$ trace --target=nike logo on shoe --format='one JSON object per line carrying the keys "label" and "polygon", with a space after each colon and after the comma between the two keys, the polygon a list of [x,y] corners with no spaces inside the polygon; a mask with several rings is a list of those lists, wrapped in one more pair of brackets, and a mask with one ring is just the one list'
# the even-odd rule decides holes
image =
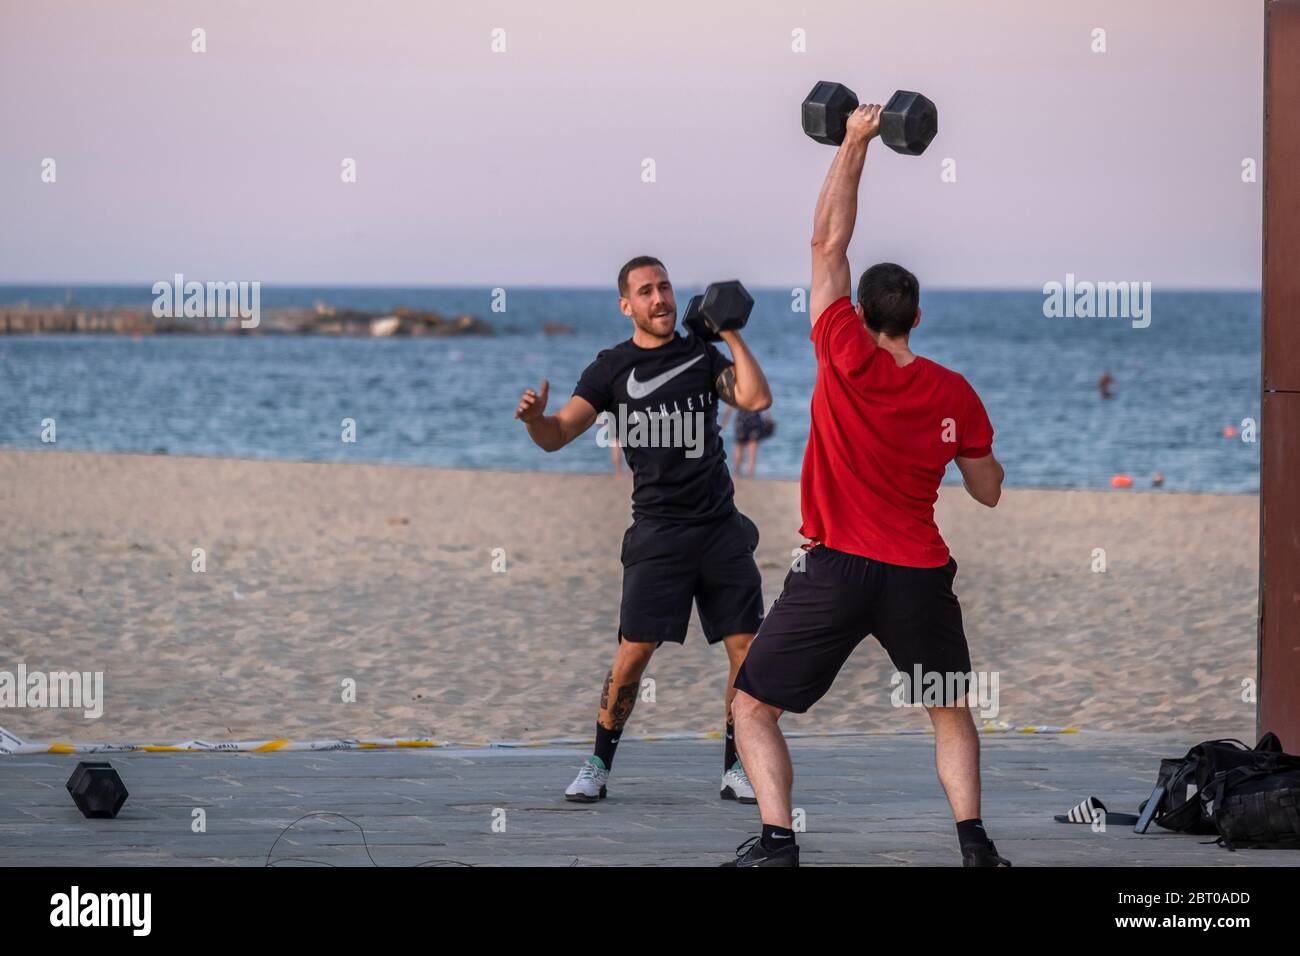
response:
{"label": "nike logo on shoe", "polygon": [[705,355],[701,354],[692,359],[649,380],[642,382],[636,380],[635,367],[629,375],[626,386],[629,397],[638,400],[646,397],[675,377],[703,359]]}

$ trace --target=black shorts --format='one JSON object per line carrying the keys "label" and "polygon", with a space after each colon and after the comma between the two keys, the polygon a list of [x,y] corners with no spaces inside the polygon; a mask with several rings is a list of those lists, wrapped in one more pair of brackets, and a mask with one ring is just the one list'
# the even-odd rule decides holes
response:
{"label": "black shorts", "polygon": [[[826,693],[848,656],[865,636],[872,633],[886,650],[897,672],[908,676],[908,683],[882,689],[882,696],[901,688],[908,703],[938,701],[924,696],[928,674],[945,674],[943,704],[954,704],[954,693],[964,696],[971,664],[957,597],[951,590],[957,562],[934,568],[916,568],[894,565],[818,545],[804,554],[787,575],[782,592],[767,615],[736,678],[735,687],[765,704],[802,714]],[[919,665],[922,683],[915,680]]]}
{"label": "black shorts", "polygon": [[735,441],[739,444],[762,441],[771,435],[770,419],[765,419],[761,413],[740,413],[737,418],[734,430]]}
{"label": "black shorts", "polygon": [[763,618],[761,576],[753,556],[759,539],[757,526],[737,510],[724,518],[700,526],[652,519],[639,519],[626,531],[621,549],[624,572],[619,631],[628,641],[684,643],[693,600],[707,641],[712,644],[731,634],[755,634]]}

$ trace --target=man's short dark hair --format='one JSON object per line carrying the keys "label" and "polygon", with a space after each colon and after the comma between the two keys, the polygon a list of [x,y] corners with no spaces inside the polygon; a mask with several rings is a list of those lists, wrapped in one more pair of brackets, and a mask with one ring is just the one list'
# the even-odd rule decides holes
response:
{"label": "man's short dark hair", "polygon": [[870,330],[894,338],[908,335],[915,321],[919,299],[919,283],[911,272],[894,263],[879,263],[866,270],[860,278],[858,289],[858,303],[862,306],[866,323]]}
{"label": "man's short dark hair", "polygon": [[627,262],[620,270],[618,276],[618,287],[620,296],[626,297],[628,293],[628,277],[633,270],[644,267],[651,266],[666,270],[661,261],[651,256],[637,256]]}

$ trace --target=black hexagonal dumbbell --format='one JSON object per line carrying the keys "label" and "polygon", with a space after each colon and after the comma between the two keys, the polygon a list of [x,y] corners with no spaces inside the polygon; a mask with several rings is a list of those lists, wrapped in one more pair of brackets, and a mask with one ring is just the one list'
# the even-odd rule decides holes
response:
{"label": "black hexagonal dumbbell", "polygon": [[[900,90],[895,92],[883,109],[880,120],[880,138],[890,148],[907,155],[920,155],[937,134],[937,106],[920,93]],[[857,96],[843,84],[819,81],[802,104],[802,122],[804,131],[813,139],[823,144],[838,145],[843,142],[848,116],[860,105]]]}
{"label": "black hexagonal dumbbell", "polygon": [[129,795],[118,773],[108,762],[82,761],[77,766],[66,785],[77,807],[86,818],[115,818]]}
{"label": "black hexagonal dumbbell", "polygon": [[695,334],[708,341],[720,340],[720,332],[744,328],[754,304],[752,297],[738,280],[729,280],[710,284],[703,294],[692,297],[683,316],[683,325]]}

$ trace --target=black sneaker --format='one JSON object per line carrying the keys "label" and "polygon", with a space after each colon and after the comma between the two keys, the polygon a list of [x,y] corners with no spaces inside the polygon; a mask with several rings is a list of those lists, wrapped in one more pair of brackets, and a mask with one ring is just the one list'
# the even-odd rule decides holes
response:
{"label": "black sneaker", "polygon": [[993,842],[989,840],[986,845],[974,844],[961,845],[961,850],[963,862],[963,867],[1008,867],[1012,866],[1011,862],[999,855]]}
{"label": "black sneaker", "polygon": [[799,849],[792,839],[789,845],[775,850],[770,850],[764,847],[759,836],[754,836],[737,847],[735,860],[722,863],[721,867],[749,867],[754,866],[777,867],[798,867]]}

